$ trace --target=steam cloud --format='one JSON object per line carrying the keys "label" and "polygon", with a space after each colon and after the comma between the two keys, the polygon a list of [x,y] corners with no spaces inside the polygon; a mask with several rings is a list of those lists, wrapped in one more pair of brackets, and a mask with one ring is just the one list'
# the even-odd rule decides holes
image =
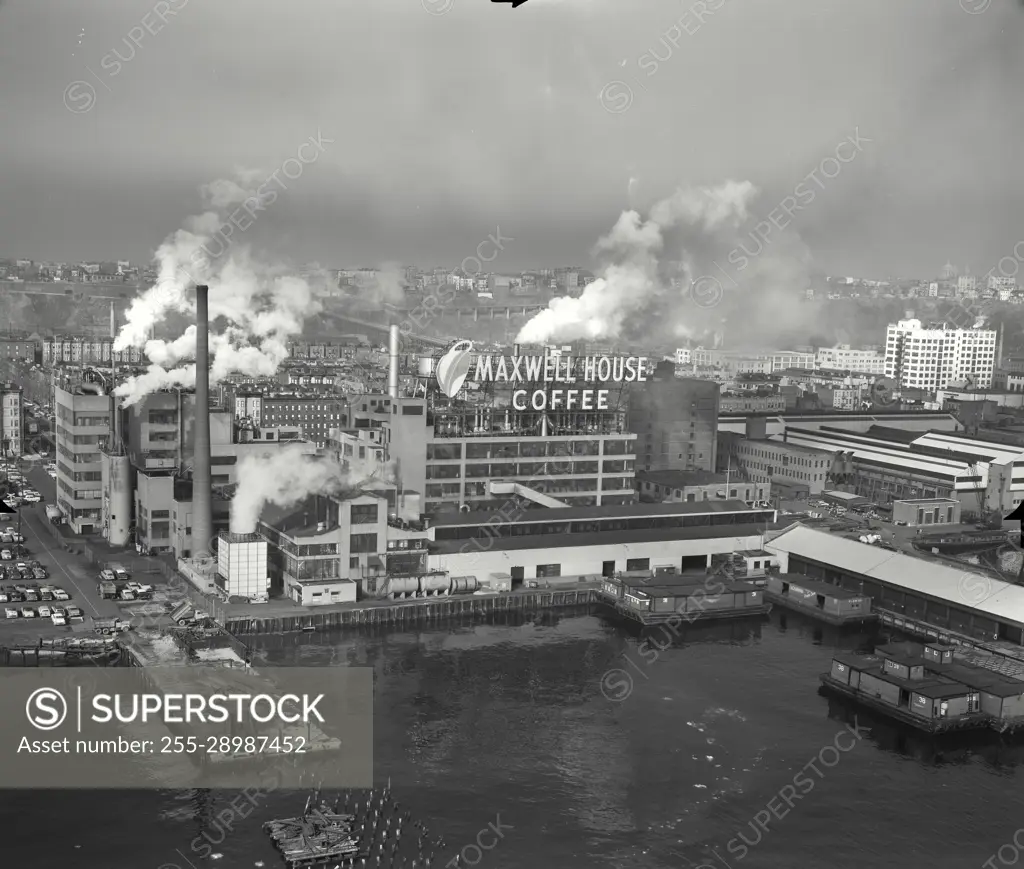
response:
{"label": "steam cloud", "polygon": [[294,506],[311,495],[327,495],[358,487],[372,477],[384,480],[390,478],[390,468],[379,468],[371,462],[343,465],[331,458],[309,455],[301,445],[286,445],[261,455],[248,455],[239,462],[238,469],[239,482],[231,504],[230,529],[232,533],[247,534],[254,532],[263,509],[269,503],[284,507]]}
{"label": "steam cloud", "polygon": [[[722,329],[722,322],[743,311],[729,331],[732,338],[746,329],[751,344],[764,346],[766,340],[778,339],[780,315],[785,312],[786,325],[798,334],[813,323],[811,312],[798,309],[810,281],[810,254],[793,230],[778,230],[767,240],[742,230],[751,218],[751,205],[759,192],[751,182],[728,181],[716,187],[683,188],[651,207],[646,220],[635,210],[624,211],[609,233],[597,243],[593,255],[599,262],[598,279],[587,286],[579,297],[558,297],[523,326],[515,341],[530,344],[579,340],[646,340],[647,345],[687,338],[700,339]],[[696,296],[696,288],[709,283],[716,287],[713,301]]]}
{"label": "steam cloud", "polygon": [[246,246],[230,244],[232,218],[254,217],[276,197],[275,191],[261,197],[252,188],[260,174],[240,171],[237,180],[217,180],[200,188],[207,212],[187,219],[183,228],[176,231],[157,249],[158,281],[132,302],[114,345],[119,351],[129,347],[142,348],[150,364],[145,374],[129,379],[115,390],[126,406],[163,387],[195,385],[195,364],[181,364],[195,357],[196,329],[194,325],[173,341],[150,339],[151,331],[172,313],[195,314],[195,298],[189,287],[201,282],[210,285],[209,303],[211,324],[220,319],[223,324],[222,332],[210,334],[211,384],[233,373],[271,377],[288,355],[288,342],[302,331],[304,321],[323,310],[320,299],[330,282],[326,273],[315,274],[308,279],[294,275],[284,266],[256,261]]}

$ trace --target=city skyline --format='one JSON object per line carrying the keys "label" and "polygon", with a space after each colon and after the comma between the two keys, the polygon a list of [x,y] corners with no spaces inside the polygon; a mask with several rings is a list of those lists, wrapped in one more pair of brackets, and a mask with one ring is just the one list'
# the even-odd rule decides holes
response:
{"label": "city skyline", "polygon": [[[27,83],[0,96],[3,114],[16,118],[0,163],[0,193],[8,203],[0,230],[10,248],[34,259],[123,256],[142,261],[191,213],[196,188],[242,167],[270,175],[310,136],[334,140],[246,234],[246,241],[295,262],[459,262],[498,224],[518,241],[502,254],[501,268],[513,271],[577,262],[592,268],[591,249],[625,208],[645,209],[681,186],[748,180],[759,190],[751,212],[762,220],[857,126],[872,143],[855,163],[822,187],[813,205],[793,221],[820,271],[841,274],[927,274],[950,255],[985,273],[1019,241],[1012,219],[1022,205],[1013,145],[1024,131],[1019,114],[1008,110],[1022,60],[1013,49],[1022,18],[1014,3],[993,3],[981,15],[967,15],[959,5],[910,0],[902,5],[820,3],[811,10],[777,2],[747,9],[724,2],[699,21],[685,2],[677,12],[655,3],[631,4],[628,14],[610,3],[534,1],[516,12],[449,2],[444,15],[429,4],[342,11],[311,1],[301,11],[184,4],[138,36],[143,11],[124,3],[52,16],[18,0],[2,6],[0,70]],[[65,87],[91,81],[95,102],[84,112],[81,88],[62,100]],[[863,44],[886,55],[887,66],[868,63]],[[66,195],[39,197],[44,179]],[[124,131],[145,128],[145,147]],[[716,70],[714,96],[707,86],[707,69]],[[207,98],[217,111],[194,111]],[[494,52],[506,63],[483,63]]]}

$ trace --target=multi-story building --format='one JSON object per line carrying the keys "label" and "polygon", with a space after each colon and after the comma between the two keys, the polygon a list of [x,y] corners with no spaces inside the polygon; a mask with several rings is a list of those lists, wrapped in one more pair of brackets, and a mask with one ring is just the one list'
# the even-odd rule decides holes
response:
{"label": "multi-story building", "polygon": [[327,448],[332,429],[345,426],[347,419],[347,402],[341,395],[325,392],[262,392],[240,390],[233,394],[233,409],[237,419],[249,418],[256,427],[299,427],[304,439],[310,441],[320,448]]}
{"label": "multi-story building", "polygon": [[721,453],[726,455],[752,480],[767,484],[779,491],[809,495],[817,495],[826,489],[827,480],[832,468],[834,454],[830,451],[782,441],[741,437],[727,432],[722,437],[729,440],[728,444],[723,443]]}
{"label": "multi-story building", "polygon": [[961,295],[975,295],[977,288],[977,278],[972,275],[960,275],[957,280],[957,292]]}
{"label": "multi-story building", "polygon": [[0,358],[5,360],[16,359],[31,363],[39,361],[41,357],[38,343],[32,339],[0,338]]}
{"label": "multi-story building", "polygon": [[73,531],[79,534],[92,534],[102,521],[102,473],[101,448],[110,438],[111,422],[111,398],[96,384],[77,384],[67,380],[55,387],[55,435],[57,470],[56,484],[58,505]]}
{"label": "multi-story building", "polygon": [[2,430],[2,446],[3,454],[8,457],[21,456],[23,451],[24,435],[24,421],[22,389],[13,383],[0,384],[0,415],[0,430]]}
{"label": "multi-story building", "polygon": [[885,373],[885,355],[879,352],[852,348],[848,345],[839,345],[829,348],[819,348],[815,355],[815,368],[838,371],[847,371],[880,375]]}
{"label": "multi-story building", "polygon": [[967,383],[980,388],[991,387],[995,363],[997,332],[993,330],[959,328],[945,323],[925,326],[919,319],[908,319],[889,325],[887,331],[885,375],[893,379],[901,388],[918,388],[932,391],[945,388],[952,383]]}
{"label": "multi-story building", "polygon": [[637,458],[640,468],[646,471],[671,470],[714,470],[717,450],[717,422],[720,406],[720,386],[710,381],[675,377],[673,364],[659,364],[652,380],[631,390],[626,421],[628,430],[636,434]]}
{"label": "multi-story building", "polygon": [[44,339],[41,350],[41,357],[43,365],[84,365],[139,364],[144,361],[142,349],[132,347],[118,351],[113,350],[113,339],[82,336],[54,336]]}
{"label": "multi-story building", "polygon": [[1004,291],[1011,293],[1017,289],[1016,277],[990,275],[988,281],[988,289],[995,292]]}
{"label": "multi-story building", "polygon": [[815,363],[815,353],[807,351],[770,350],[750,353],[717,349],[695,348],[691,355],[692,361],[699,366],[714,366],[733,372],[742,372],[770,374],[788,368],[813,368]]}
{"label": "multi-story building", "polygon": [[787,402],[785,395],[724,395],[720,397],[719,413],[724,414],[779,412],[786,410]]}

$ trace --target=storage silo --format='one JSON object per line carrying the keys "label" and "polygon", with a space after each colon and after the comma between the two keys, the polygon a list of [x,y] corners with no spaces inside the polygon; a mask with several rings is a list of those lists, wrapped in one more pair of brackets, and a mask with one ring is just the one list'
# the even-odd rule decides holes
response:
{"label": "storage silo", "polygon": [[267,541],[258,534],[238,534],[226,533],[219,535],[217,543],[217,556],[218,574],[223,580],[223,587],[229,596],[244,598],[248,600],[262,600],[266,598],[269,586]]}

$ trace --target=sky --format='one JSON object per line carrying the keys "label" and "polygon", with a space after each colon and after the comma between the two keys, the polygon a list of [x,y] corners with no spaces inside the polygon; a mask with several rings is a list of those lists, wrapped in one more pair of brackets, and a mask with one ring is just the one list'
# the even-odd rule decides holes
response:
{"label": "sky", "polygon": [[[6,0],[0,4],[0,116],[5,120],[0,155],[0,255],[53,260],[144,259],[199,206],[198,187],[240,168],[279,177],[286,187],[245,236],[252,244],[289,260],[341,268],[398,263],[454,266],[498,230],[508,240],[491,266],[495,271],[592,263],[591,250],[626,208],[644,209],[680,187],[749,180],[761,191],[753,210],[762,219],[812,171],[831,173],[837,145],[855,134],[865,143],[794,220],[822,272],[871,276],[936,274],[947,260],[983,273],[1024,238],[1024,109],[1018,84],[1024,80],[1024,7],[1010,0],[706,0],[706,16],[692,0],[531,0],[519,8],[477,0],[290,0],[286,3],[226,0]],[[293,180],[279,173],[303,143],[321,136],[322,146]]]}

